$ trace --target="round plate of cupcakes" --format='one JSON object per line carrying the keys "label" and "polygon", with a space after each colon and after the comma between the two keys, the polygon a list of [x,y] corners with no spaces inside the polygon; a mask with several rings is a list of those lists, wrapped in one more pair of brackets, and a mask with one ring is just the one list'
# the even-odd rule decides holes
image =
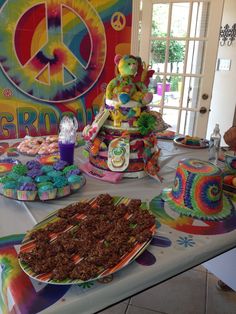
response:
{"label": "round plate of cupcakes", "polygon": [[187,136],[179,136],[175,137],[173,141],[176,145],[189,148],[197,149],[201,149],[208,148],[209,146],[209,142],[208,140],[197,137],[194,137],[186,135]]}
{"label": "round plate of cupcakes", "polygon": [[117,196],[112,196],[108,194],[102,194],[87,200],[83,200],[69,205],[51,213],[44,219],[33,227],[26,235],[22,242],[18,256],[20,265],[27,275],[39,281],[47,283],[69,285],[100,279],[106,276],[110,275],[126,266],[136,259],[150,243],[156,231],[156,223],[155,216],[149,211],[147,203],[137,199],[129,199],[125,197]]}
{"label": "round plate of cupcakes", "polygon": [[66,162],[61,160],[56,161],[53,165],[42,165],[38,160],[32,160],[24,164],[20,163],[13,166],[10,172],[0,178],[0,193],[9,198],[22,201],[46,201],[64,197],[78,191],[84,185],[86,181],[79,168],[75,165],[70,165]]}

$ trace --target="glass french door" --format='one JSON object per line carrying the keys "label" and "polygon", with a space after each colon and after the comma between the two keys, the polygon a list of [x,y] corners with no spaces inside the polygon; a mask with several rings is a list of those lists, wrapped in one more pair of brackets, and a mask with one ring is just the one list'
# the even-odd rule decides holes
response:
{"label": "glass french door", "polygon": [[173,130],[180,134],[205,137],[207,128],[215,69],[219,38],[219,32],[224,0],[203,0],[199,1],[193,0],[133,0],[133,20],[131,49],[133,54],[141,56],[144,61],[152,67],[155,71],[149,86],[154,95],[152,109],[162,113],[164,120],[171,125]]}

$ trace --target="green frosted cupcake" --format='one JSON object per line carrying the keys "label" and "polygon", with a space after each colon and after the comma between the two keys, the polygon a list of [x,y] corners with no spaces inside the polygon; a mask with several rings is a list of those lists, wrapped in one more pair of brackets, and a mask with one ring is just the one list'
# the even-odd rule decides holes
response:
{"label": "green frosted cupcake", "polygon": [[49,182],[50,181],[50,177],[46,175],[42,175],[44,176],[38,176],[34,179],[36,183],[38,183]]}
{"label": "green frosted cupcake", "polygon": [[49,172],[54,170],[53,166],[51,165],[45,165],[41,167],[42,172],[45,174],[47,174]]}
{"label": "green frosted cupcake", "polygon": [[76,165],[72,165],[65,167],[63,170],[63,174],[66,175],[69,171],[74,170],[78,168]]}
{"label": "green frosted cupcake", "polygon": [[42,183],[40,187],[38,187],[38,193],[39,199],[43,201],[48,200],[55,199],[56,197],[57,190],[50,181],[46,183]]}
{"label": "green frosted cupcake", "polygon": [[3,194],[4,195],[7,197],[15,199],[17,198],[17,191],[18,183],[15,181],[11,181],[6,183],[5,183],[2,188]]}
{"label": "green frosted cupcake", "polygon": [[57,198],[63,197],[70,194],[70,187],[67,178],[63,176],[61,176],[56,178],[55,179],[53,185],[56,189],[57,187]]}
{"label": "green frosted cupcake", "polygon": [[12,169],[12,172],[18,175],[23,176],[27,173],[28,169],[26,165],[20,164],[16,164],[18,165],[14,165]]}
{"label": "green frosted cupcake", "polygon": [[17,181],[18,181],[19,184],[29,183],[33,182],[33,179],[31,177],[25,176],[20,176]]}
{"label": "green frosted cupcake", "polygon": [[79,189],[82,185],[84,181],[84,178],[83,177],[78,175],[73,175],[73,174],[68,177],[68,183],[69,181],[71,191],[74,192]]}
{"label": "green frosted cupcake", "polygon": [[63,175],[63,173],[64,172],[60,171],[53,170],[49,172],[48,171],[47,176],[53,179],[54,181],[54,179]]}

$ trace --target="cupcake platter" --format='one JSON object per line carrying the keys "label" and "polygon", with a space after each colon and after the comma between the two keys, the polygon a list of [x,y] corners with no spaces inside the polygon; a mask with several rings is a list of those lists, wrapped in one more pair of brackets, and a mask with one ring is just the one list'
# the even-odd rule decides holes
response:
{"label": "cupcake platter", "polygon": [[195,149],[201,149],[208,148],[209,146],[209,141],[205,139],[200,139],[199,137],[198,143],[191,143],[191,144],[186,141],[186,137],[184,136],[178,136],[174,138],[173,142],[177,145],[183,147]]}
{"label": "cupcake platter", "polygon": [[73,165],[69,165],[65,162],[60,160],[51,165],[42,165],[38,160],[32,160],[24,164],[14,164],[10,171],[0,178],[0,193],[6,197],[22,201],[44,201],[56,199],[64,197],[78,191],[86,182],[85,178],[81,173],[77,166]]}
{"label": "cupcake platter", "polygon": [[81,283],[99,279],[112,274],[126,266],[136,259],[147,247],[156,231],[156,226],[155,217],[148,211],[146,203],[142,203],[141,200],[133,200],[122,197],[113,197],[108,194],[101,194],[94,198],[71,204],[66,207],[53,212],[42,221],[34,226],[32,230],[27,233],[21,245],[18,258],[21,267],[29,276],[41,282],[68,285]]}

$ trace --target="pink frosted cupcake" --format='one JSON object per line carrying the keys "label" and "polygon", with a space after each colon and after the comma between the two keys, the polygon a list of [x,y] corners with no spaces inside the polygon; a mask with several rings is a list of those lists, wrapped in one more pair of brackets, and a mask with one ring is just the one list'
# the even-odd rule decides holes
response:
{"label": "pink frosted cupcake", "polygon": [[26,182],[21,185],[20,186],[17,191],[17,196],[18,200],[29,201],[34,201],[37,195],[37,188],[35,183],[31,182]]}

